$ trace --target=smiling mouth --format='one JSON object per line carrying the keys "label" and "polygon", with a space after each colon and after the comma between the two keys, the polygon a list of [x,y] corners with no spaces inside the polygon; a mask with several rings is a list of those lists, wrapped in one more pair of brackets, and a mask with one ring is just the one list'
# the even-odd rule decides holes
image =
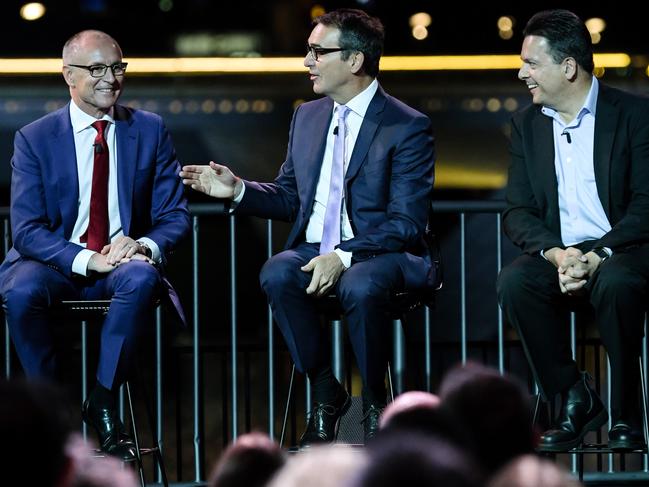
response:
{"label": "smiling mouth", "polygon": [[538,88],[538,84],[532,83],[528,84],[527,85],[528,89],[531,90],[537,88]]}

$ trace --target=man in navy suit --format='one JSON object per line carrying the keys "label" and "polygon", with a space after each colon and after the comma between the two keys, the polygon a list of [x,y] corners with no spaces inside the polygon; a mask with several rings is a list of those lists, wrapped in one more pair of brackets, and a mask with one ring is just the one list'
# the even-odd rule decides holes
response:
{"label": "man in navy suit", "polygon": [[571,354],[568,317],[570,309],[583,306],[594,312],[600,335],[610,360],[612,426],[608,435],[609,447],[616,451],[627,451],[643,447],[638,411],[639,359],[649,276],[649,100],[605,86],[593,76],[592,38],[582,20],[567,10],[550,10],[535,14],[525,27],[519,76],[531,92],[534,104],[513,117],[507,207],[503,217],[505,232],[525,253],[500,272],[497,294],[506,317],[517,329],[543,396],[550,401],[559,393],[563,404],[555,424],[541,436],[539,448],[548,451],[561,451],[578,446],[588,432],[599,429],[608,419],[606,408],[588,382],[587,375],[580,371]]}
{"label": "man in navy suit", "polygon": [[134,458],[134,445],[125,433],[116,411],[115,394],[126,377],[136,350],[137,340],[149,321],[151,307],[164,288],[162,276],[156,266],[189,230],[189,218],[182,187],[176,175],[180,168],[169,134],[158,115],[115,105],[122,91],[126,67],[119,44],[107,34],[97,31],[82,31],[68,40],[63,49],[63,76],[70,89],[71,103],[16,132],[12,163],[11,214],[13,245],[0,269],[0,290],[11,336],[25,373],[31,378],[55,378],[57,357],[53,343],[50,307],[62,300],[87,299],[113,299],[101,330],[101,344],[96,383],[83,407],[84,420],[96,429],[103,450],[126,459]]}
{"label": "man in navy suit", "polygon": [[234,212],[294,222],[284,251],[270,258],[261,271],[260,280],[297,368],[309,376],[315,401],[300,446],[335,440],[337,421],[349,406],[350,397],[331,372],[326,331],[319,326],[317,299],[334,291],[345,312],[350,338],[362,378],[366,441],[377,432],[379,415],[386,402],[385,375],[389,351],[389,297],[393,291],[428,288],[436,278],[423,239],[433,185],[434,146],[429,118],[384,93],[376,79],[385,34],[379,20],[357,10],[340,9],[315,19],[304,64],[308,69],[314,92],[325,97],[300,105],[293,115],[286,159],[273,183],[260,183],[238,179],[227,167],[212,163],[208,166],[185,166],[181,174],[184,183],[213,197],[233,199]]}

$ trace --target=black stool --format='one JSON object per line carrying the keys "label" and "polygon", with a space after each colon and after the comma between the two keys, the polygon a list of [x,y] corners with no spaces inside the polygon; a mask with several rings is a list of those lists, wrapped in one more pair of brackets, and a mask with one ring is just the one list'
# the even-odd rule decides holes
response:
{"label": "black stool", "polygon": [[[415,310],[424,305],[433,306],[434,298],[434,292],[442,287],[441,278],[438,287],[433,290],[411,291],[394,293],[390,300],[389,308],[393,319],[393,356],[388,365],[387,373],[389,390],[391,399],[394,400],[394,382],[396,382],[397,395],[402,392],[404,388],[405,350],[402,325],[403,316],[407,313]],[[344,353],[343,349],[344,337],[342,327],[343,311],[336,295],[331,294],[321,298],[320,311],[330,323],[331,329],[331,354],[333,374],[340,383],[344,384]],[[290,379],[279,444],[283,446],[288,418],[289,408],[292,398],[295,373],[295,364],[293,364]],[[429,350],[426,355],[428,360]],[[431,346],[427,342],[426,347]],[[354,409],[353,404],[350,410]]]}
{"label": "black stool", "polygon": [[[81,321],[82,347],[82,365],[81,369],[82,377],[82,401],[87,397],[87,368],[86,335],[87,323],[91,321],[102,321],[108,312],[111,302],[110,300],[72,300],[70,301],[62,301],[52,309],[56,315],[67,320],[76,320]],[[146,485],[142,460],[142,455],[153,454],[158,465],[163,485],[168,487],[168,482],[162,454],[159,447],[159,441],[152,420],[152,416],[146,394],[144,396],[146,410],[155,446],[146,449],[140,446],[129,381],[125,381],[124,385],[133,433],[133,437],[136,448],[136,458],[141,487]],[[85,433],[86,427],[85,422],[83,426]]]}
{"label": "black stool", "polygon": [[[645,316],[645,332],[643,340],[643,350],[640,355],[638,362],[640,370],[642,409],[643,433],[645,444],[644,448],[626,452],[615,451],[609,448],[608,445],[601,443],[591,443],[583,442],[576,447],[565,451],[549,452],[540,452],[541,454],[554,457],[557,454],[570,454],[575,455],[577,466],[577,470],[580,482],[584,479],[584,454],[610,454],[615,453],[623,455],[633,453],[647,455],[649,452],[648,448],[649,442],[649,414],[648,410],[647,381],[645,365],[643,357],[647,349],[647,319]],[[570,319],[573,354],[573,358],[576,353],[576,313],[572,310]],[[533,424],[536,424],[540,407],[541,398],[538,394],[536,401],[533,417]],[[610,389],[610,380],[608,385]]]}

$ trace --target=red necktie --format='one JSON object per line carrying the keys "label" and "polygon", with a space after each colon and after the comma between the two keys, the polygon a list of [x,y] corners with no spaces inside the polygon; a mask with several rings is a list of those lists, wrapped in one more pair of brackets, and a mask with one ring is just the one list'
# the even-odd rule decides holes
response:
{"label": "red necktie", "polygon": [[108,189],[109,169],[109,156],[108,147],[105,138],[105,131],[106,127],[109,122],[105,120],[98,120],[91,125],[98,131],[93,145],[94,151],[94,161],[90,207],[89,224],[86,232],[81,238],[81,242],[87,241],[87,249],[99,251],[108,243],[109,237]]}

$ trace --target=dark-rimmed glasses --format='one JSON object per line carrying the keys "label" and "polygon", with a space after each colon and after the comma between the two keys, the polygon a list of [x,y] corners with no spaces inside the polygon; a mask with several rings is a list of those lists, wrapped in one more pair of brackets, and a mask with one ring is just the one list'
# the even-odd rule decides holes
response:
{"label": "dark-rimmed glasses", "polygon": [[307,49],[308,49],[307,53],[310,53],[312,57],[315,61],[319,61],[319,56],[334,52],[338,52],[343,51],[348,49],[339,47],[333,48],[326,48],[307,45]]}
{"label": "dark-rimmed glasses", "polygon": [[102,78],[106,73],[109,67],[110,68],[114,76],[120,76],[124,75],[127,67],[128,63],[124,62],[119,62],[113,64],[109,66],[104,64],[98,64],[87,66],[82,65],[70,64],[67,66],[80,68],[85,69],[89,72],[90,76],[94,78]]}

